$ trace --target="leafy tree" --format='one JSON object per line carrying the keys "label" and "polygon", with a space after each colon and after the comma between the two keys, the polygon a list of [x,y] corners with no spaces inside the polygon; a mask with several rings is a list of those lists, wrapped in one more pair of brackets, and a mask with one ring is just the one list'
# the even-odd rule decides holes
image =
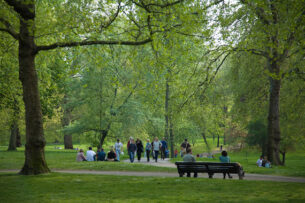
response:
{"label": "leafy tree", "polygon": [[[179,1],[172,1],[152,4],[134,1],[119,1],[116,4],[111,1],[102,2],[86,1],[73,2],[67,1],[58,1],[54,2],[42,1],[37,2],[33,0],[28,1],[10,0],[0,1],[1,9],[1,13],[0,20],[1,24],[0,31],[9,35],[19,42],[19,77],[22,83],[23,89],[23,99],[25,104],[26,116],[26,154],[25,163],[20,173],[23,174],[36,174],[49,172],[44,155],[44,150],[45,142],[42,124],[42,115],[40,99],[38,88],[38,80],[35,65],[35,58],[39,52],[45,51],[61,47],[70,47],[92,45],[142,45],[152,41],[152,35],[165,24],[158,26],[158,20],[152,16],[162,13],[160,10],[173,7],[181,2]],[[117,36],[113,37],[112,32],[117,33],[127,33],[122,37]],[[113,12],[112,7],[118,8]],[[123,41],[123,37],[130,41]],[[75,14],[70,16],[66,14]],[[120,27],[123,23],[124,27]]]}
{"label": "leafy tree", "polygon": [[[290,1],[288,5],[286,2],[269,0],[265,2],[242,0],[233,6],[223,7],[223,11],[220,17],[222,24],[226,29],[222,31],[222,35],[228,42],[232,46],[234,51],[245,51],[261,57],[265,60],[266,68],[264,72],[268,75],[269,85],[269,99],[268,122],[268,158],[275,164],[282,164],[279,156],[281,135],[280,134],[280,112],[279,114],[281,84],[283,79],[283,73],[292,71],[292,68],[286,65],[290,57],[297,53],[304,48],[302,45],[305,38],[301,35],[304,31],[304,23],[305,17],[304,1]],[[229,17],[228,13],[233,13],[233,15]]]}

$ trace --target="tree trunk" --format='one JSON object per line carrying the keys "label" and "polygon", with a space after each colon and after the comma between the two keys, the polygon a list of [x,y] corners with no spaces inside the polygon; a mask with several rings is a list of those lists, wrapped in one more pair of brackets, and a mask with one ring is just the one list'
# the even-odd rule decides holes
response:
{"label": "tree trunk", "polygon": [[217,137],[218,135],[217,140],[217,147],[219,147],[219,140],[220,138],[218,134]]}
{"label": "tree trunk", "polygon": [[[280,159],[280,133],[279,112],[279,104],[280,94],[281,80],[277,78],[275,78],[269,77],[270,83],[269,109],[268,120],[268,142],[267,155],[269,160],[275,165],[282,165],[282,163]],[[279,65],[278,65],[276,60],[274,60],[270,62],[270,72],[277,74],[275,75],[279,77],[280,71]]]}
{"label": "tree trunk", "polygon": [[20,138],[19,129],[18,125],[19,115],[20,110],[19,107],[18,102],[15,98],[13,104],[13,111],[14,109],[13,116],[13,120],[11,126],[11,131],[10,140],[9,144],[8,151],[13,151],[18,149],[16,149],[17,145],[17,136],[19,140]]}
{"label": "tree trunk", "polygon": [[[71,119],[71,108],[64,106],[68,103],[67,102],[68,99],[66,94],[63,99],[63,105],[64,103],[63,109],[64,109],[63,113],[62,124],[63,128],[70,125]],[[64,132],[64,143],[65,149],[73,149],[72,136],[72,135],[66,132]]]}
{"label": "tree trunk", "polygon": [[65,149],[73,149],[72,136],[71,134],[65,134],[64,137],[64,145]]}
{"label": "tree trunk", "polygon": [[16,142],[18,130],[18,124],[16,120],[14,120],[11,126],[11,131],[10,140],[9,144],[8,151],[14,151],[18,150],[16,148]]}
{"label": "tree trunk", "polygon": [[209,146],[204,132],[203,131],[202,136],[203,138],[207,148],[208,152],[210,152],[210,147]]}
{"label": "tree trunk", "polygon": [[170,129],[169,127],[170,142],[170,150],[171,158],[174,158],[174,139],[173,126],[171,118],[170,117],[169,125]]}
{"label": "tree trunk", "polygon": [[98,146],[98,148],[102,148],[104,141],[108,134],[108,130],[102,130],[101,133],[100,142],[100,146]]}
{"label": "tree trunk", "polygon": [[37,174],[46,173],[50,172],[45,159],[44,148],[46,143],[43,132],[43,124],[41,106],[39,93],[38,86],[38,79],[37,74],[35,68],[35,54],[34,31],[34,19],[24,19],[20,16],[20,28],[19,51],[19,77],[22,83],[23,89],[23,98],[25,106],[26,128],[25,162],[23,167],[20,172],[20,174],[29,175]]}
{"label": "tree trunk", "polygon": [[19,127],[17,127],[16,141],[16,147],[21,147],[22,146],[21,141],[21,137],[19,129]]}
{"label": "tree trunk", "polygon": [[168,77],[166,80],[166,86],[165,101],[165,129],[164,136],[167,141],[169,137],[169,107],[168,109],[169,101],[169,90]]}

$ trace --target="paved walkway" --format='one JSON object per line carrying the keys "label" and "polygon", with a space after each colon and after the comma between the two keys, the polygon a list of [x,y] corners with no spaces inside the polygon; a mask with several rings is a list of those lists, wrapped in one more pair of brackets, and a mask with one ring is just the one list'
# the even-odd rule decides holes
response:
{"label": "paved walkway", "polygon": [[[305,178],[297,177],[278,176],[274,175],[253,174],[246,173],[244,180],[252,180],[267,181],[288,182],[296,182],[305,183]],[[175,164],[170,162],[169,159],[161,160],[161,159],[156,162],[153,159],[149,162],[147,162],[146,158],[141,158],[141,161],[135,160],[135,163],[141,164],[150,165],[161,167],[165,167],[176,168]],[[174,173],[152,172],[141,172],[134,172],[137,173],[142,173],[134,176],[163,176],[174,177],[178,177],[178,173]],[[208,176],[209,175],[200,173],[199,172],[198,177],[204,178],[208,178]],[[213,178],[223,178],[223,174],[214,174]],[[233,178],[234,179],[238,179],[238,175],[236,174],[232,174]],[[125,160],[122,162],[130,162],[129,160]],[[147,174],[145,173],[149,174],[151,175],[145,175]]]}
{"label": "paved walkway", "polygon": [[[64,173],[75,174],[83,174],[104,175],[111,175],[132,176],[153,177],[178,177],[178,173],[160,172],[150,172],[128,171],[101,171],[79,170],[62,170],[52,169],[52,172]],[[243,180],[248,180],[267,181],[284,182],[288,182],[305,183],[305,178],[294,177],[278,176],[269,175],[253,174],[248,174],[247,173]],[[209,175],[200,173],[199,175],[198,173],[198,178],[208,178],[208,176]],[[20,171],[18,170],[0,170],[0,172],[12,172],[16,173]],[[222,179],[222,174],[216,174],[215,173],[214,178]],[[239,178],[236,174],[232,174],[234,180]]]}

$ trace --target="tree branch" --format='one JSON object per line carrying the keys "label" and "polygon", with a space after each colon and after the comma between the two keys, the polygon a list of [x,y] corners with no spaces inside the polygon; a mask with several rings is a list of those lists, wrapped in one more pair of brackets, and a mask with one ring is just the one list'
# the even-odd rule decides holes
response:
{"label": "tree branch", "polygon": [[42,51],[54,49],[64,47],[74,47],[78,46],[97,45],[130,45],[132,46],[143,45],[147,43],[152,42],[152,39],[150,38],[147,39],[142,41],[107,41],[101,40],[89,41],[71,42],[62,42],[56,43],[49,45],[41,46],[37,46],[36,51],[37,54],[40,51]]}
{"label": "tree branch", "polygon": [[144,5],[147,7],[153,6],[163,8],[169,7],[175,5],[179,3],[181,3],[185,0],[178,0],[170,3],[162,4],[152,3]]}
{"label": "tree branch", "polygon": [[262,24],[269,25],[270,23],[266,16],[265,12],[263,8],[258,7],[251,2],[250,2],[246,0],[239,0],[242,2],[240,3],[246,4],[250,7],[255,10],[255,13],[259,19],[264,23]]}
{"label": "tree branch", "polygon": [[15,11],[23,18],[27,20],[36,18],[35,17],[35,1],[33,1],[33,3],[24,4],[22,3],[27,1],[15,0],[5,0],[6,3],[14,8]]}
{"label": "tree branch", "polygon": [[132,95],[134,90],[137,88],[138,84],[135,84],[135,85],[132,90],[132,92],[131,90],[129,94],[125,99],[124,101],[117,109],[118,112],[127,102]]}
{"label": "tree branch", "polygon": [[[202,82],[199,83],[196,90],[191,94],[187,97],[187,98],[179,107],[179,113],[183,108],[187,103],[188,103],[191,98],[192,97],[198,92],[200,87],[202,87],[205,83],[206,85],[201,94],[201,95],[205,93],[205,92],[216,76],[221,66],[222,66],[226,59],[231,53],[232,52],[230,52],[226,54],[219,65],[216,68],[215,72],[211,78],[209,80],[208,75],[207,75],[206,79]],[[213,60],[212,61],[210,64],[215,62],[225,53],[223,53],[221,54]],[[210,68],[211,67],[208,67],[208,71]]]}
{"label": "tree branch", "polygon": [[2,22],[5,26],[7,28],[0,28],[0,31],[2,31],[6,32],[11,35],[11,36],[17,40],[19,40],[19,34],[16,32],[15,31],[12,27],[10,23],[6,20],[2,18],[0,18],[0,22]]}
{"label": "tree branch", "polygon": [[250,52],[252,54],[262,56],[267,58],[269,57],[267,53],[267,52],[261,50],[255,49],[239,48],[233,48],[232,51],[237,51]]}
{"label": "tree branch", "polygon": [[109,27],[115,20],[118,16],[119,13],[121,9],[121,2],[119,2],[117,9],[118,10],[114,13],[113,17],[110,18],[108,22],[104,25],[101,25],[102,30],[104,27],[104,29]]}

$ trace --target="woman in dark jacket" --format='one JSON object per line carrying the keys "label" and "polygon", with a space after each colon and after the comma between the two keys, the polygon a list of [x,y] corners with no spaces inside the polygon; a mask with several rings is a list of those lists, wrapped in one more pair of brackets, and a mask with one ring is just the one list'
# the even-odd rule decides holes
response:
{"label": "woman in dark jacket", "polygon": [[134,139],[132,139],[131,138],[130,143],[128,147],[128,152],[131,164],[132,163],[134,162],[134,155],[136,150],[137,152],[137,147],[134,141]]}
{"label": "woman in dark jacket", "polygon": [[138,161],[139,163],[141,159],[141,155],[144,150],[143,149],[143,145],[141,140],[139,139],[136,140],[137,152]]}

